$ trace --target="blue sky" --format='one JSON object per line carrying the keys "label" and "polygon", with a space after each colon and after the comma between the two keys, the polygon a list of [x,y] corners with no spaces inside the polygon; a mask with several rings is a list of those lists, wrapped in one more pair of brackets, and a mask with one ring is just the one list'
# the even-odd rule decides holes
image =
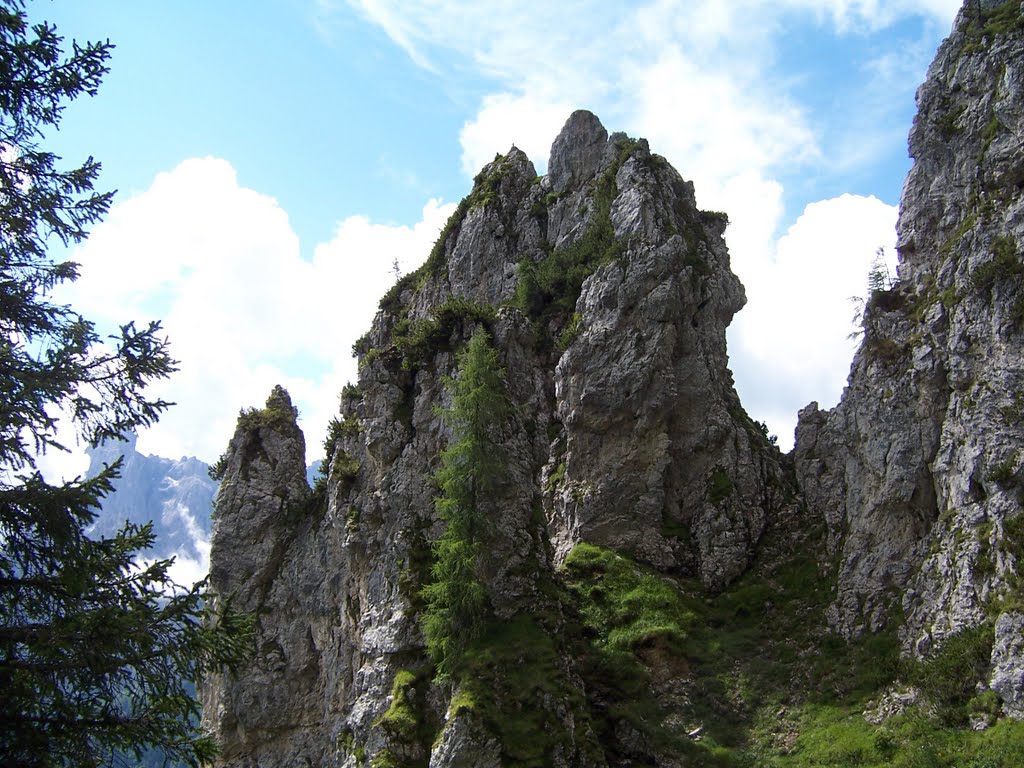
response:
{"label": "blue sky", "polygon": [[239,407],[261,404],[274,382],[287,386],[300,406],[311,457],[315,457],[342,385],[356,375],[350,343],[366,330],[397,258],[404,272],[416,267],[481,164],[516,143],[543,173],[549,144],[573,108],[591,108],[609,128],[644,137],[694,183],[701,206],[730,213],[727,241],[749,299],[729,333],[731,363],[744,404],[789,446],[797,409],[813,399],[832,406],[839,397],[852,356],[849,296],[864,293],[867,268],[877,247],[891,248],[899,191],[910,163],[905,148],[916,88],[959,6],[957,0],[661,0],[643,3],[405,0],[255,0],[217,3],[36,0],[29,13],[53,21],[68,39],[107,39],[117,44],[99,96],[74,103],[49,145],[71,162],[92,154],[103,163],[102,187],[119,189],[115,209],[74,257],[83,264],[82,279],[66,294],[85,315],[102,323],[162,317],[183,370],[158,390],[180,404],[138,442],[143,452],[214,460],[227,443]]}

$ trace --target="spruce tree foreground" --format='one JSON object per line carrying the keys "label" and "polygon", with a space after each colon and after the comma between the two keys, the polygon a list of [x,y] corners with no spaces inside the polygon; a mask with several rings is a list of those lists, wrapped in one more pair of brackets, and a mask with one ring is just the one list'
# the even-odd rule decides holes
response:
{"label": "spruce tree foreground", "polygon": [[98,91],[113,46],[108,42],[65,45],[50,23],[28,24],[23,0],[0,0],[0,765],[89,766],[125,763],[155,748],[171,761],[197,765],[215,755],[214,741],[198,732],[198,706],[189,684],[205,669],[241,663],[247,650],[252,620],[227,608],[204,625],[205,583],[181,588],[168,577],[169,559],[146,563],[139,554],[155,541],[151,525],[126,525],[110,538],[92,538],[87,531],[118,473],[118,461],[93,478],[50,483],[36,466],[42,453],[67,450],[62,441],[75,440],[94,446],[155,422],[170,403],[146,397],[146,385],[176,369],[158,322],[139,329],[129,322],[104,340],[92,323],[51,297],[55,288],[77,277],[77,264],[51,258],[51,248],[79,244],[109,208],[113,193],[93,191],[101,165],[90,157],[78,167],[63,169],[59,158],[42,146],[48,132],[57,129],[67,103]]}

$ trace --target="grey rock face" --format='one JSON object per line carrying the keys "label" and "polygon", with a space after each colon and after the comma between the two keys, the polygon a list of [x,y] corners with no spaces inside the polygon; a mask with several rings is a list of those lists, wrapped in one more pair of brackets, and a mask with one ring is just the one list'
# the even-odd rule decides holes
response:
{"label": "grey rock face", "polygon": [[996,623],[995,638],[992,655],[993,672],[990,686],[1002,697],[1005,713],[1018,719],[1024,719],[1024,615],[1017,612],[1008,612],[1001,615]]}
{"label": "grey rock face", "polygon": [[596,116],[585,110],[578,110],[572,114],[552,145],[548,168],[551,187],[555,193],[560,195],[573,188],[578,188],[593,179],[606,161],[608,142],[608,133]]}
{"label": "grey rock face", "polygon": [[[457,350],[483,324],[498,350],[514,412],[502,436],[504,472],[501,482],[482,510],[492,524],[480,563],[492,611],[498,619],[560,611],[550,586],[555,563],[583,539],[630,553],[667,571],[698,575],[714,589],[741,575],[780,496],[779,454],[741,408],[726,366],[725,328],[745,300],[722,238],[725,216],[697,211],[692,187],[642,142],[607,132],[590,112],[572,115],[552,148],[549,177],[537,179],[532,163],[516,148],[483,168],[424,269],[399,281],[360,346],[359,384],[345,391],[322,499],[310,499],[302,471],[302,439],[291,418],[243,417],[229,449],[225,477],[218,500],[211,573],[215,590],[258,612],[260,641],[258,660],[239,680],[214,679],[206,685],[207,718],[224,745],[223,765],[366,764],[377,756],[405,754],[441,766],[503,764],[505,757],[493,727],[467,710],[449,713],[453,693],[426,681],[416,685],[429,716],[442,730],[435,743],[424,743],[385,725],[399,671],[419,671],[425,664],[420,588],[428,576],[430,545],[444,530],[435,506],[438,457],[452,436],[437,410],[451,404],[446,379],[456,374]],[[555,766],[604,766],[585,715],[551,695],[530,705],[563,737],[547,756]],[[544,274],[543,301],[522,298],[526,276]],[[567,655],[559,663],[568,687],[582,686]],[[263,414],[289,412],[290,404],[276,391]],[[587,270],[581,286],[562,279],[571,268]]]}
{"label": "grey rock face", "polygon": [[616,237],[627,243],[625,257],[603,266],[585,282],[576,308],[579,332],[560,358],[555,369],[556,417],[565,430],[564,471],[553,498],[551,535],[557,557],[562,557],[581,539],[625,551],[666,570],[695,568],[706,585],[718,590],[744,571],[764,528],[766,514],[780,503],[775,496],[782,482],[777,460],[741,408],[727,371],[725,328],[745,301],[742,287],[731,271],[719,219],[696,211],[692,187],[640,145],[616,172],[617,195],[610,210]]}
{"label": "grey rock face", "polygon": [[438,743],[432,752],[429,765],[433,768],[502,768],[500,747],[496,740],[488,734],[469,712],[464,711],[453,716],[447,724]]}
{"label": "grey rock face", "polygon": [[296,542],[309,492],[305,477],[305,444],[288,394],[278,386],[271,394],[264,409],[243,414],[228,449],[222,483],[219,490],[211,556],[210,584],[221,600],[231,600],[235,608],[255,613],[257,622],[256,657],[239,676],[213,675],[201,689],[205,725],[223,739],[223,765],[251,765],[251,754],[263,753],[280,762],[297,751],[323,756],[324,744],[310,741],[310,715],[321,692],[315,684],[321,663],[314,630],[325,608],[317,602],[319,584],[299,567],[302,553],[301,542]]}
{"label": "grey rock face", "polygon": [[[840,564],[838,593],[829,620],[844,636],[877,629],[902,611],[906,621],[901,633],[908,653],[928,654],[948,636],[987,619],[1000,622],[997,598],[1018,589],[1021,451],[1024,446],[1020,392],[1024,376],[1021,336],[1024,301],[1020,247],[1024,237],[1024,204],[1020,194],[1024,173],[1024,150],[1018,138],[1024,126],[1024,39],[1018,27],[994,30],[980,23],[975,4],[966,4],[918,92],[918,113],[909,139],[914,165],[905,184],[898,227],[899,282],[872,295],[864,317],[864,341],[854,361],[842,403],[826,414],[813,405],[801,413],[794,456],[799,481],[808,504],[820,512],[830,527],[830,542]],[[1003,647],[1000,666],[1016,652]]]}
{"label": "grey rock face", "polygon": [[[481,203],[470,208],[448,255],[447,267],[448,285],[451,295],[497,306],[512,299],[515,291],[518,262],[527,255],[540,253],[543,235],[540,224],[530,212],[541,196],[533,164],[522,151],[513,148],[507,155],[488,164],[477,177]],[[423,299],[435,305],[438,298],[427,293]]]}

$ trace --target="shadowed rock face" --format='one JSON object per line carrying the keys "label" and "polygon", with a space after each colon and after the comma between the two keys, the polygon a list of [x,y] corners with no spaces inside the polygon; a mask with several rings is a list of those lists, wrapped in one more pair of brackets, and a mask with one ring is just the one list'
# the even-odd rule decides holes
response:
{"label": "shadowed rock face", "polygon": [[579,188],[596,177],[609,158],[608,133],[597,117],[588,111],[578,110],[572,114],[552,145],[549,163],[549,180],[553,191],[560,195],[572,188]]}
{"label": "shadowed rock face", "polygon": [[[745,570],[781,486],[777,457],[740,407],[727,366],[724,330],[745,301],[742,287],[730,269],[728,251],[721,236],[725,217],[697,211],[692,188],[664,160],[651,154],[642,140],[624,160],[595,142],[594,116],[584,119],[576,113],[552,148],[552,163],[561,150],[565,193],[572,194],[572,180],[597,163],[597,177],[614,174],[616,195],[607,214],[617,242],[622,243],[626,254],[601,266],[584,285],[576,307],[578,332],[554,368],[555,418],[564,434],[563,479],[554,494],[549,530],[557,560],[582,539],[630,553],[665,570],[696,571],[708,588],[720,589]],[[585,130],[582,143],[565,136],[576,125]]]}
{"label": "shadowed rock face", "polygon": [[215,510],[209,581],[221,599],[230,599],[235,608],[256,614],[256,656],[253,663],[237,675],[211,675],[201,689],[205,724],[222,735],[225,762],[247,764],[250,755],[266,751],[282,760],[298,751],[323,754],[323,749],[310,738],[309,712],[316,707],[310,698],[317,690],[311,683],[320,675],[320,655],[310,634],[310,622],[323,613],[321,575],[311,568],[307,574],[287,573],[301,564],[304,551],[296,546],[302,535],[310,490],[305,479],[305,442],[296,422],[297,413],[286,390],[275,386],[264,408],[243,413],[228,447]]}
{"label": "shadowed rock face", "polygon": [[[949,635],[989,619],[1004,628],[1020,621],[1018,613],[1000,616],[999,597],[1018,589],[1016,573],[1020,547],[1011,531],[1020,514],[1021,387],[1024,382],[1021,244],[1024,239],[1024,149],[1019,138],[1024,127],[1024,38],[1016,23],[1000,28],[978,17],[976,4],[967,3],[917,93],[919,111],[909,138],[914,164],[904,187],[899,224],[899,281],[889,290],[875,292],[866,310],[864,342],[856,355],[843,401],[827,414],[812,404],[800,414],[795,453],[797,473],[808,503],[825,514],[840,567],[838,594],[830,616],[833,627],[848,636],[902,618],[905,650],[926,654]],[[1001,659],[1013,656],[1005,640],[999,642]],[[1020,698],[1019,682],[1015,693],[1002,694],[1007,702]]]}

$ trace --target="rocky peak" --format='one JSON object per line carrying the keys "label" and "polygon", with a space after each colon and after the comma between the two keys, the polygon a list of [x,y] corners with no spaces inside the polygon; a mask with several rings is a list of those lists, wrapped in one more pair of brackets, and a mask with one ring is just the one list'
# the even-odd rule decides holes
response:
{"label": "rocky peak", "polygon": [[[562,608],[553,585],[558,567],[582,541],[620,551],[673,575],[694,577],[718,591],[745,572],[769,519],[782,505],[786,487],[778,453],[739,404],[727,366],[724,329],[745,300],[722,238],[726,217],[697,210],[692,186],[642,141],[607,133],[594,114],[574,112],[552,147],[549,176],[538,178],[526,154],[514,148],[482,168],[421,269],[402,278],[383,300],[370,332],[355,346],[360,358],[359,383],[343,393],[341,416],[331,430],[325,489],[311,500],[300,478],[301,442],[286,394],[276,389],[263,411],[243,415],[225,458],[210,578],[218,592],[243,596],[245,606],[261,607],[260,658],[246,677],[212,686],[227,755],[258,754],[265,765],[283,765],[287,754],[323,761],[333,744],[337,763],[355,766],[367,754],[440,765],[474,764],[512,749],[491,720],[458,709],[458,695],[430,688],[427,709],[450,722],[436,743],[377,729],[389,700],[407,671],[424,667],[423,587],[429,580],[432,546],[446,529],[436,504],[439,458],[454,436],[440,413],[449,405],[460,349],[482,327],[496,349],[513,409],[502,431],[503,468],[494,492],[478,504],[490,522],[475,564],[493,622],[536,625],[538,616],[559,617]],[[589,720],[551,701],[536,710],[559,745],[554,765],[595,765]],[[562,671],[547,674],[567,691],[578,689],[565,652],[552,650]],[[274,695],[266,706],[253,703],[285,679],[292,699],[312,708],[302,712]]]}
{"label": "rocky peak", "polygon": [[607,130],[593,113],[585,110],[578,110],[572,113],[552,144],[548,167],[550,185],[555,194],[561,195],[571,189],[576,189],[595,177],[605,162],[610,148]]}
{"label": "rocky peak", "polygon": [[297,621],[294,604],[282,592],[281,571],[307,518],[311,493],[305,478],[305,442],[297,423],[297,412],[285,388],[275,386],[262,409],[242,410],[228,448],[213,470],[222,479],[216,498],[210,562],[210,580],[220,600],[229,600],[236,609],[252,612],[256,618],[256,660],[240,675],[212,674],[204,682],[201,692],[205,725],[222,735],[224,761],[234,761],[252,750],[269,748],[282,732],[290,733],[301,726],[306,676],[312,672],[316,657],[311,651],[305,620]]}
{"label": "rocky peak", "polygon": [[258,607],[263,597],[264,587],[279,559],[296,513],[308,497],[309,490],[305,477],[305,444],[303,435],[297,424],[297,412],[286,390],[276,385],[262,409],[249,409],[240,414],[235,433],[216,470],[221,479],[216,501],[211,558],[211,577],[223,595],[233,595],[243,609],[249,610]]}

